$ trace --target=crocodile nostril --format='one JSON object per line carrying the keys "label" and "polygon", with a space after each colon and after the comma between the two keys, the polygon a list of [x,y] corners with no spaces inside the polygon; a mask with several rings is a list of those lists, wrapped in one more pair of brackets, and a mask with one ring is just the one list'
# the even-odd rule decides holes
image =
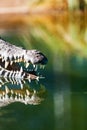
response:
{"label": "crocodile nostril", "polygon": [[37,58],[41,56],[37,55]]}

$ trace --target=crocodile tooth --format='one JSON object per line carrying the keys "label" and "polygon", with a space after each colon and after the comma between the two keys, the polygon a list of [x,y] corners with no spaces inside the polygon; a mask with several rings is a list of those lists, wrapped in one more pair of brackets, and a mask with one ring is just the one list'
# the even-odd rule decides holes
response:
{"label": "crocodile tooth", "polygon": [[18,57],[17,62],[20,62],[20,59]]}
{"label": "crocodile tooth", "polygon": [[15,90],[15,94],[17,97],[17,92]]}
{"label": "crocodile tooth", "polygon": [[23,72],[23,68],[21,66],[20,71],[21,72]]}
{"label": "crocodile tooth", "polygon": [[33,93],[34,91],[34,95],[35,94],[38,92],[34,89]]}
{"label": "crocodile tooth", "polygon": [[16,63],[16,60],[13,61]]}
{"label": "crocodile tooth", "polygon": [[20,95],[21,99],[23,99],[23,95],[21,93]]}
{"label": "crocodile tooth", "polygon": [[8,96],[9,95],[5,94],[5,99],[8,99]]}
{"label": "crocodile tooth", "polygon": [[0,83],[2,84],[5,83],[1,80],[3,79],[0,79]]}
{"label": "crocodile tooth", "polygon": [[18,97],[19,102],[21,99],[21,97]]}
{"label": "crocodile tooth", "polygon": [[13,100],[14,99],[12,95],[10,96],[10,100]]}
{"label": "crocodile tooth", "polygon": [[23,72],[19,71],[18,76],[21,77],[22,77],[22,73]]}
{"label": "crocodile tooth", "polygon": [[20,60],[20,62],[23,60],[21,55]]}
{"label": "crocodile tooth", "polygon": [[39,81],[39,76],[38,77],[37,75],[36,80]]}
{"label": "crocodile tooth", "polygon": [[33,64],[33,67],[36,68],[36,66],[37,65]]}
{"label": "crocodile tooth", "polygon": [[10,65],[14,64],[13,63],[12,59],[10,62]]}
{"label": "crocodile tooth", "polygon": [[26,62],[26,68],[28,68],[29,64],[30,63]]}
{"label": "crocodile tooth", "polygon": [[38,65],[36,65],[35,70],[36,72],[38,68]]}
{"label": "crocodile tooth", "polygon": [[9,62],[5,61],[5,68],[7,68],[9,64]]}
{"label": "crocodile tooth", "polygon": [[13,72],[12,70],[9,75],[10,78]]}
{"label": "crocodile tooth", "polygon": [[5,57],[2,57],[2,61],[3,63],[5,59],[3,58]]}
{"label": "crocodile tooth", "polygon": [[17,69],[15,76],[18,77],[18,73],[19,73]]}
{"label": "crocodile tooth", "polygon": [[2,95],[5,96],[5,92],[3,90]]}
{"label": "crocodile tooth", "polygon": [[45,67],[45,65],[42,65],[43,70]]}
{"label": "crocodile tooth", "polygon": [[14,93],[12,89],[11,89],[10,93],[11,92],[12,95]]}
{"label": "crocodile tooth", "polygon": [[31,79],[30,78],[28,79],[29,83],[31,83]]}
{"label": "crocodile tooth", "polygon": [[25,80],[22,80],[23,84],[25,84]]}
{"label": "crocodile tooth", "polygon": [[28,89],[27,90],[26,88],[26,93],[29,97],[30,93]]}
{"label": "crocodile tooth", "polygon": [[13,57],[14,56],[10,55],[8,56],[10,61],[11,61]]}
{"label": "crocodile tooth", "polygon": [[13,57],[16,61],[16,55],[14,53]]}
{"label": "crocodile tooth", "polygon": [[23,89],[23,84],[21,82],[20,87],[21,85],[21,89]]}
{"label": "crocodile tooth", "polygon": [[23,85],[20,79],[19,82],[19,83],[21,87],[21,89],[23,89]]}
{"label": "crocodile tooth", "polygon": [[19,92],[18,94],[19,98],[21,94]]}
{"label": "crocodile tooth", "polygon": [[0,71],[0,76],[3,72],[3,69],[1,70]]}
{"label": "crocodile tooth", "polygon": [[17,96],[15,96],[15,100],[17,100]]}
{"label": "crocodile tooth", "polygon": [[5,91],[7,95],[9,92],[9,90],[7,86],[5,86]]}

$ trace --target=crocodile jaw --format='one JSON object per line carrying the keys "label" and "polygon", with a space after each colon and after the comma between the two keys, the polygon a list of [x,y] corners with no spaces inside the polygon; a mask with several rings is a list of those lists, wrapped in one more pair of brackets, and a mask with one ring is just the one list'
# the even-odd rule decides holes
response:
{"label": "crocodile jaw", "polygon": [[[0,63],[2,69],[2,66],[4,71],[2,72],[11,73],[12,71],[13,78],[14,76],[14,75],[18,74],[18,71],[20,74],[20,71],[17,70],[16,72],[10,69],[10,70],[10,72],[8,68],[9,68],[8,66],[12,67],[14,63],[23,62],[26,64],[26,68],[29,67],[30,63],[34,65],[32,66],[35,67],[35,66],[40,64],[41,65],[45,65],[47,63],[47,59],[44,55],[44,53],[43,55],[40,51],[34,50],[26,50],[20,47],[18,47],[9,43],[4,41],[5,40],[0,39],[0,58],[1,62]],[[32,77],[38,80],[38,76],[34,75],[31,74],[31,75],[25,72],[26,77],[25,75],[24,78],[27,78],[32,79]]]}

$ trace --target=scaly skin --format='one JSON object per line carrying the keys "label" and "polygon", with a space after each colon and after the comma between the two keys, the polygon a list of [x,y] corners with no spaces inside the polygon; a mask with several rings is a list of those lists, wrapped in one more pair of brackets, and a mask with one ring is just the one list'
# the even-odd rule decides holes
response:
{"label": "scaly skin", "polygon": [[36,65],[45,65],[47,63],[47,59],[44,54],[43,55],[40,51],[34,50],[26,50],[20,47],[18,47],[7,42],[1,39],[0,40],[0,76],[3,77],[10,77],[15,79],[16,78],[20,78],[32,80],[36,79],[37,81],[39,78],[40,77],[32,73],[24,71],[22,67],[20,68],[17,64],[17,63],[21,63],[21,62],[25,63],[27,69],[27,66],[28,68],[31,63],[35,69]]}

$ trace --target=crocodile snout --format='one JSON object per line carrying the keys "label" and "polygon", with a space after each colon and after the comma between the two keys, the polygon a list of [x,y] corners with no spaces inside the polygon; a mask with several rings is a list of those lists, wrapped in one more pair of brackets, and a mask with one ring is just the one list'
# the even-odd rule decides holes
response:
{"label": "crocodile snout", "polygon": [[41,52],[36,50],[29,50],[27,53],[27,58],[28,62],[31,62],[33,64],[38,64],[38,63],[43,65],[47,64],[48,60],[45,55]]}

